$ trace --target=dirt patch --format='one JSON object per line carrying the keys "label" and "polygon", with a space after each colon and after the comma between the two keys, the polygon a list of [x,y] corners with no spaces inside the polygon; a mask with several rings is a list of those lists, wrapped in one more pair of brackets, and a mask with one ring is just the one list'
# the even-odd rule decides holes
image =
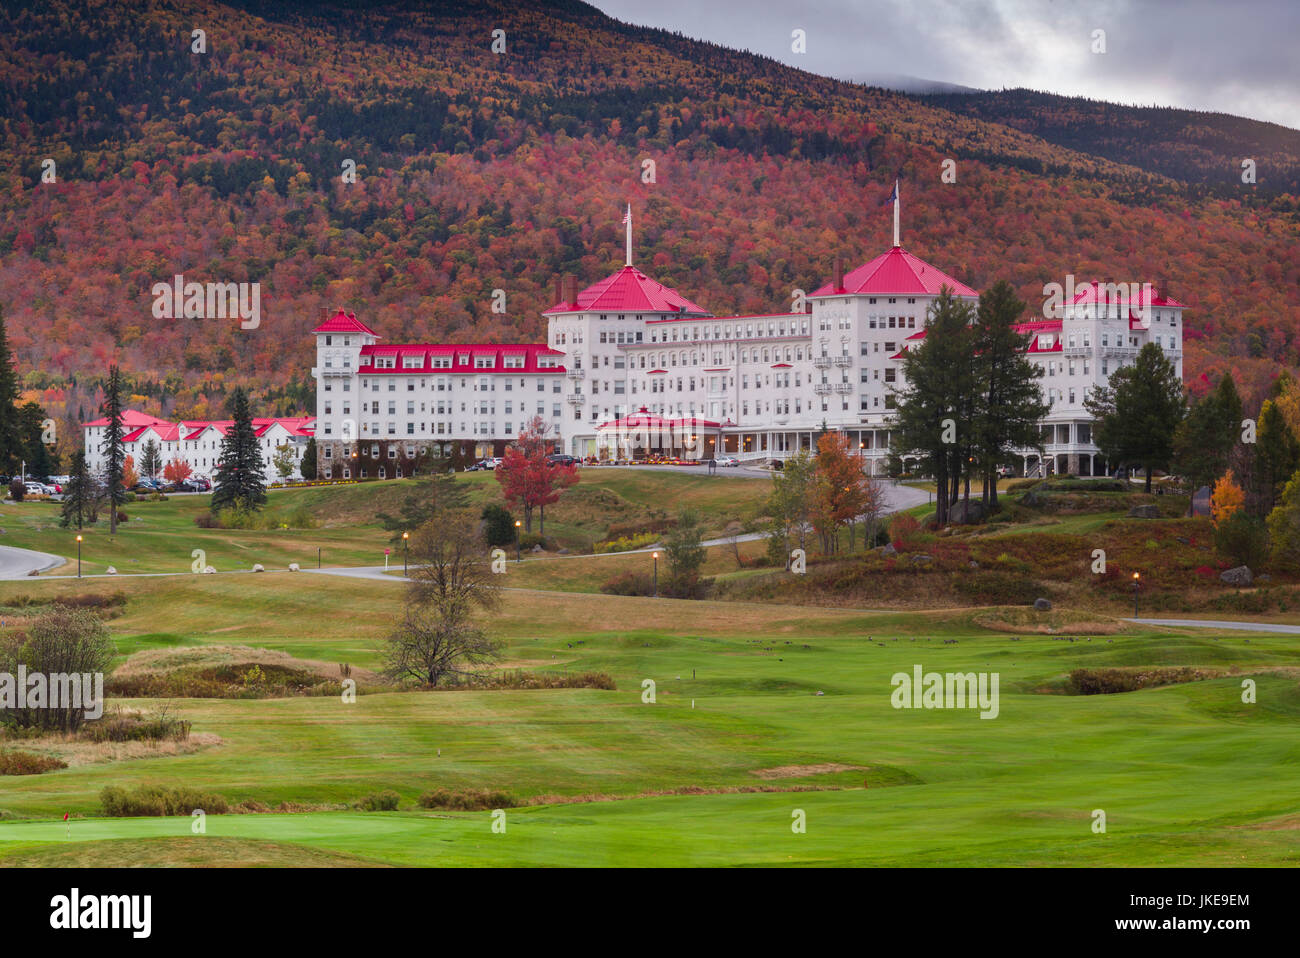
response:
{"label": "dirt patch", "polygon": [[1053,635],[1070,634],[1093,635],[1111,635],[1129,631],[1131,627],[1120,620],[1101,617],[1085,617],[1066,611],[1041,612],[1031,609],[1009,608],[999,608],[980,613],[972,617],[972,622],[976,625],[992,631],[1026,635]]}
{"label": "dirt patch", "polygon": [[1270,831],[1285,830],[1300,830],[1300,815],[1290,815],[1281,818],[1243,825],[1228,826],[1233,829],[1244,829]]}
{"label": "dirt patch", "polygon": [[191,733],[187,740],[104,742],[86,742],[60,736],[49,736],[22,741],[23,747],[59,758],[70,767],[84,766],[137,759],[155,758],[189,754],[224,744],[220,736],[212,733]]}
{"label": "dirt patch", "polygon": [[[156,675],[185,670],[224,668],[247,669],[254,665],[307,674],[322,680],[337,680],[341,678],[339,664],[300,659],[283,652],[245,646],[205,645],[175,649],[156,649],[135,653],[114,671],[114,677],[126,678],[143,675]],[[349,675],[359,683],[382,683],[381,677],[374,671],[351,665]]]}
{"label": "dirt patch", "polygon": [[817,764],[780,766],[766,769],[752,770],[750,774],[767,780],[806,777],[814,775],[827,774],[850,771],[867,771],[868,767],[836,763],[819,763]]}

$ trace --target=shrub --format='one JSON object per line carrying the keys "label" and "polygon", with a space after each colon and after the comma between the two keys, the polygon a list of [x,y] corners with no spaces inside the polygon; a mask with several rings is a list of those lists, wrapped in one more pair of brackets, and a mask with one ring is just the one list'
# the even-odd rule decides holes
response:
{"label": "shrub", "polygon": [[218,528],[219,524],[217,518],[210,513],[205,512],[195,516],[194,522],[199,528],[208,529]]}
{"label": "shrub", "polygon": [[120,708],[96,721],[87,723],[82,732],[84,739],[94,742],[153,741],[176,740],[181,742],[189,738],[191,722],[172,716],[164,709],[156,713],[138,714],[121,712]]}
{"label": "shrub", "polygon": [[124,523],[129,521],[128,513],[120,509],[117,513],[117,521],[120,523]]}
{"label": "shrub", "polygon": [[[540,545],[544,551],[554,551],[558,548],[554,538],[543,536],[538,533],[521,533],[519,543],[519,548],[524,551],[529,551],[535,546]],[[512,536],[510,543],[514,541]]]}
{"label": "shrub", "polygon": [[605,594],[629,596],[650,596],[654,594],[654,583],[652,575],[644,572],[626,571],[611,578],[601,585],[600,591]]}
{"label": "shrub", "polygon": [[10,496],[15,502],[19,502],[23,501],[26,491],[25,485],[20,479],[16,478],[10,483],[9,490]]}
{"label": "shrub", "polygon": [[0,775],[27,775],[38,774],[67,767],[66,763],[58,758],[20,750],[0,750]]}
{"label": "shrub", "polygon": [[1253,566],[1262,561],[1267,551],[1267,533],[1263,522],[1241,509],[1218,521],[1215,530],[1215,542],[1217,551],[1235,565]]}
{"label": "shrub", "polygon": [[514,797],[505,791],[489,789],[470,789],[452,790],[442,786],[420,796],[418,803],[422,808],[433,808],[470,811],[515,807],[517,803]]}
{"label": "shrub", "polygon": [[101,808],[105,817],[161,816],[182,815],[188,816],[195,810],[201,810],[206,813],[221,814],[229,810],[229,802],[220,795],[184,786],[139,785],[132,792],[116,786],[106,786],[100,793]]}
{"label": "shrub", "polygon": [[888,533],[891,542],[895,543],[896,547],[906,543],[920,530],[920,525],[916,519],[907,513],[899,513],[891,519],[888,525]]}
{"label": "shrub", "polygon": [[623,536],[603,542],[597,542],[592,550],[598,554],[632,551],[651,545],[660,538],[658,534],[651,532],[647,532],[627,536]]}
{"label": "shrub", "polygon": [[1107,694],[1130,692],[1147,688],[1192,681],[1204,676],[1190,666],[1140,669],[1075,669],[1070,674],[1065,687],[1067,694],[1078,695]]}
{"label": "shrub", "polygon": [[488,503],[483,509],[480,516],[484,524],[484,536],[488,545],[501,547],[514,544],[516,532],[513,515],[501,505],[494,503]]}
{"label": "shrub", "polygon": [[394,790],[384,790],[384,791],[367,795],[357,803],[357,807],[364,811],[396,811],[401,797]]}

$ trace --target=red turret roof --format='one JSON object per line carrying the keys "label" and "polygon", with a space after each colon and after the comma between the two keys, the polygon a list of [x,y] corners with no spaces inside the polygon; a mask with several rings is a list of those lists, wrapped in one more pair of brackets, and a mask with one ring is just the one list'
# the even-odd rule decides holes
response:
{"label": "red turret roof", "polygon": [[333,316],[311,331],[315,333],[348,333],[353,332],[366,334],[377,337],[373,330],[357,319],[354,313],[347,313],[340,307]]}
{"label": "red turret roof", "polygon": [[845,275],[841,288],[834,288],[830,282],[813,292],[812,296],[847,295],[873,295],[898,296],[937,295],[943,285],[947,285],[959,296],[979,296],[975,290],[939,270],[900,247],[893,248]]}
{"label": "red turret roof", "polygon": [[666,313],[684,311],[710,315],[706,310],[682,296],[678,292],[651,279],[635,267],[626,266],[605,279],[584,289],[573,302],[560,302],[545,311],[544,315],[580,311],[606,311]]}

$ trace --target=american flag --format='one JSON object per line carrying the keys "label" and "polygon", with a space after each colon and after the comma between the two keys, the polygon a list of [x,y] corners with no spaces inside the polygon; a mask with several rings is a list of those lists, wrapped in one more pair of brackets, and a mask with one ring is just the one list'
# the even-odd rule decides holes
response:
{"label": "american flag", "polygon": [[623,218],[622,219],[622,223],[626,225],[630,219],[630,204],[629,204]]}
{"label": "american flag", "polygon": [[893,202],[896,202],[898,198],[898,184],[897,180],[890,195],[880,202],[880,206],[885,206]]}

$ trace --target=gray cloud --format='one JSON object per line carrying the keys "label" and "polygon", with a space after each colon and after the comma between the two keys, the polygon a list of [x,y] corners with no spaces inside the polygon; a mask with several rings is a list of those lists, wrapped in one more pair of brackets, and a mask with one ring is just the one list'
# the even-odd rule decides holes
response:
{"label": "gray cloud", "polygon": [[[1184,0],[1084,0],[763,0],[593,0],[603,12],[627,22],[668,29],[735,48],[750,50],[812,72],[845,79],[874,81],[908,75],[980,88],[1025,87],[1128,104],[1172,106],[1216,111],[1276,122],[1300,130],[1300,70],[1296,69],[1295,38],[1300,35],[1300,4],[1292,0]],[[807,32],[807,54],[791,53],[791,31],[798,28]],[[1094,30],[1105,30],[1106,53],[1091,53]]]}

